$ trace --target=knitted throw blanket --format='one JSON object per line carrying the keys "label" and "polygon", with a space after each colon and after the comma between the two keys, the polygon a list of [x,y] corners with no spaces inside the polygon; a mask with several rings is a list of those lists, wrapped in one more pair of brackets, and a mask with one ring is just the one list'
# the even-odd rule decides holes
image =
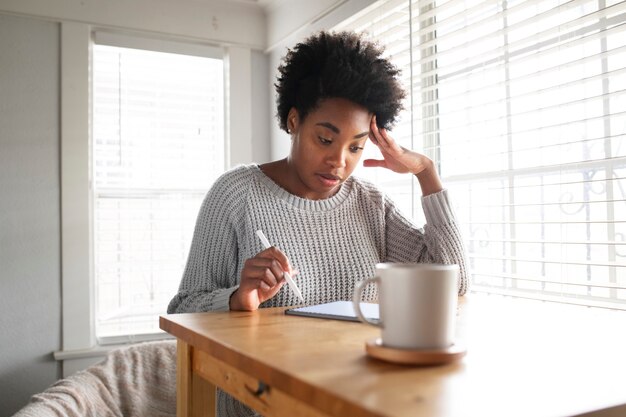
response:
{"label": "knitted throw blanket", "polygon": [[58,381],[43,392],[33,396],[28,404],[13,417],[176,417],[176,341],[170,340],[156,342],[142,343],[110,352],[103,361],[69,377]]}

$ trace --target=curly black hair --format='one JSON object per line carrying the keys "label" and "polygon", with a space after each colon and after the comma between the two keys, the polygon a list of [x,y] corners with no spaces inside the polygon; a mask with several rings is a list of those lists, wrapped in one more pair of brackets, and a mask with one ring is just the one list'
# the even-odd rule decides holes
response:
{"label": "curly black hair", "polygon": [[388,129],[395,124],[399,111],[403,108],[402,101],[406,94],[398,79],[400,71],[386,59],[382,58],[383,48],[353,32],[343,32],[331,33],[323,31],[311,36],[288,51],[278,69],[280,74],[275,85],[277,94],[277,116],[282,130],[287,131],[287,118],[291,107],[295,108],[302,120],[323,100],[329,98],[344,98],[364,107],[376,115],[377,126]]}

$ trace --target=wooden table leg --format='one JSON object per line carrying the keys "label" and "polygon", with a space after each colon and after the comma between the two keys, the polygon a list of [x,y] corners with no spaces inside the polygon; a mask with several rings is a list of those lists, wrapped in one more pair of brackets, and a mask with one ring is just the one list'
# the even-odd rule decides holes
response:
{"label": "wooden table leg", "polygon": [[185,342],[178,340],[177,345],[177,417],[215,417],[216,413],[216,387],[193,372],[192,361],[192,348]]}

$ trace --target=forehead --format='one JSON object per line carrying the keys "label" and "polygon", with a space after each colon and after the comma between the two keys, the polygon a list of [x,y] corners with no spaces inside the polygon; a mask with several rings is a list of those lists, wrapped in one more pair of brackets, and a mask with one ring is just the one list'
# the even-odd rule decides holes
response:
{"label": "forehead", "polygon": [[322,100],[314,110],[307,117],[308,121],[314,124],[322,122],[329,122],[341,129],[356,129],[360,131],[365,131],[369,130],[369,125],[372,115],[368,109],[349,100],[341,98],[331,98]]}

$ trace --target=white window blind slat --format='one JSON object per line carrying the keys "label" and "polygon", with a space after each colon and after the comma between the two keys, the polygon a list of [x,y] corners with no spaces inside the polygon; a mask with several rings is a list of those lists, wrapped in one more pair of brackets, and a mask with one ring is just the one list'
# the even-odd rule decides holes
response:
{"label": "white window blind slat", "polygon": [[396,13],[401,13],[409,18],[409,14],[406,5],[406,0],[382,0],[374,3],[358,13],[338,24],[333,30],[354,30],[360,32],[376,28],[386,29],[391,26],[396,18]]}
{"label": "white window blind slat", "polygon": [[[606,9],[602,9],[574,19],[560,22],[557,27],[550,27],[540,32],[535,32],[539,15],[530,16],[526,21],[502,27],[502,21],[495,31],[489,31],[485,24],[490,22],[474,22],[472,27],[465,26],[457,31],[441,35],[442,23],[435,23],[427,25],[422,29],[417,31],[413,36],[422,37],[437,32],[437,39],[436,44],[438,51],[435,55],[426,57],[421,63],[429,62],[435,60],[442,61],[451,66],[450,69],[439,67],[439,71],[451,71],[455,65],[464,65],[471,67],[471,62],[481,59],[489,63],[489,58],[500,56],[505,52],[513,56],[519,55],[530,52],[541,53],[542,48],[555,44],[559,45],[569,40],[574,42],[570,46],[575,46],[581,36],[609,28],[618,33],[623,31],[624,13],[626,7],[623,3],[619,3]],[[526,29],[524,36],[517,39],[509,39],[505,45],[502,36],[512,36],[517,26],[524,28],[526,26],[532,26],[533,30]],[[460,47],[469,48],[474,53],[459,54],[452,51]],[[427,48],[435,46],[435,41],[431,40],[420,44],[421,48]],[[559,16],[564,11],[558,6],[551,10],[551,15]],[[495,14],[490,20],[502,19],[507,17],[507,12],[500,14]],[[416,28],[422,20],[412,21],[412,27]],[[595,4],[595,1],[586,1],[587,4]],[[474,61],[467,60],[474,57]],[[460,59],[464,62],[459,64]],[[531,4],[534,2],[525,2]]]}
{"label": "white window blind slat", "polygon": [[[364,31],[372,38],[395,49],[389,58],[402,64],[402,81],[412,98],[403,119],[403,135],[391,132],[405,143],[435,159],[443,181],[453,194],[458,218],[467,239],[475,290],[593,306],[626,309],[626,89],[626,3],[618,1],[573,0],[569,1],[459,1],[408,0],[376,3],[365,12],[337,28]],[[420,189],[399,178],[387,175],[384,181],[377,180],[392,196],[416,192]],[[408,36],[400,26],[391,27],[392,15],[409,15]],[[418,222],[420,211],[407,203]]]}
{"label": "white window blind slat", "polygon": [[[454,94],[445,98],[447,102],[456,99],[461,99],[472,90],[466,86],[479,83],[483,89],[490,89],[494,90],[501,89],[508,85],[511,89],[516,89],[517,97],[521,98],[537,94],[546,94],[554,92],[561,93],[567,93],[567,88],[579,87],[581,83],[590,85],[608,77],[617,79],[624,74],[624,67],[604,72],[596,67],[596,72],[583,77],[580,76],[580,70],[588,66],[593,66],[596,62],[600,63],[610,56],[615,59],[626,58],[626,47],[622,46],[613,50],[603,52],[585,57],[572,58],[569,62],[562,63],[517,77],[512,77],[507,81],[500,78],[485,79],[485,74],[475,73],[468,75],[462,81],[464,85]],[[486,96],[478,104],[501,104],[506,102],[507,98],[497,98]],[[423,104],[425,106],[440,104],[438,97]],[[554,75],[559,75],[559,83],[549,82]],[[487,70],[492,73],[504,69],[495,67]],[[568,78],[562,78],[564,70],[568,70]],[[432,91],[436,87],[428,87],[425,91]],[[463,103],[458,103],[459,107]]]}
{"label": "white window blind slat", "polygon": [[470,241],[480,244],[484,244],[497,243],[501,244],[505,243],[526,244],[558,245],[595,245],[604,246],[609,245],[626,246],[626,241],[561,241],[539,240],[527,240],[495,239],[489,239],[474,238],[465,240]]}
{"label": "white window blind slat", "polygon": [[[615,52],[609,53],[593,49],[585,51],[585,46],[591,42],[612,37],[619,38],[625,37],[626,27],[626,15],[620,15],[613,20],[620,22],[620,24],[597,31],[595,27],[587,28],[586,35],[571,38],[563,36],[557,39],[548,48],[538,44],[532,46],[528,49],[506,50],[507,60],[502,59],[505,52],[503,47],[491,49],[489,54],[476,53],[469,48],[462,54],[454,55],[453,61],[447,64],[445,68],[437,66],[421,75],[426,76],[437,76],[443,78],[453,78],[458,74],[464,77],[476,71],[480,74],[487,69],[497,70],[501,67],[508,68],[514,68],[514,63],[531,63],[535,65],[520,66],[526,73],[513,74],[513,79],[538,75],[551,68],[555,70],[562,71],[566,69],[566,62],[560,61],[554,62],[561,54],[569,61],[572,66],[579,66],[587,61],[599,60],[608,55],[613,55],[612,61],[619,60]],[[442,56],[452,54],[453,48],[443,50],[438,48],[438,52],[423,59],[415,59],[418,64],[427,64],[435,60],[441,61]],[[624,44],[623,41],[607,47],[623,52],[622,48]],[[579,55],[565,54],[560,53],[576,47]]]}
{"label": "white window blind slat", "polygon": [[[589,282],[570,282],[554,281],[547,277],[530,277],[518,276],[510,274],[489,275],[483,273],[482,276],[486,277],[490,277],[500,279],[502,278],[521,281],[536,282],[547,284],[565,285],[572,286],[576,286],[585,287],[589,286]],[[626,286],[618,285],[613,283],[607,282],[595,282],[593,287],[602,288],[608,288],[613,289],[626,290]]]}

